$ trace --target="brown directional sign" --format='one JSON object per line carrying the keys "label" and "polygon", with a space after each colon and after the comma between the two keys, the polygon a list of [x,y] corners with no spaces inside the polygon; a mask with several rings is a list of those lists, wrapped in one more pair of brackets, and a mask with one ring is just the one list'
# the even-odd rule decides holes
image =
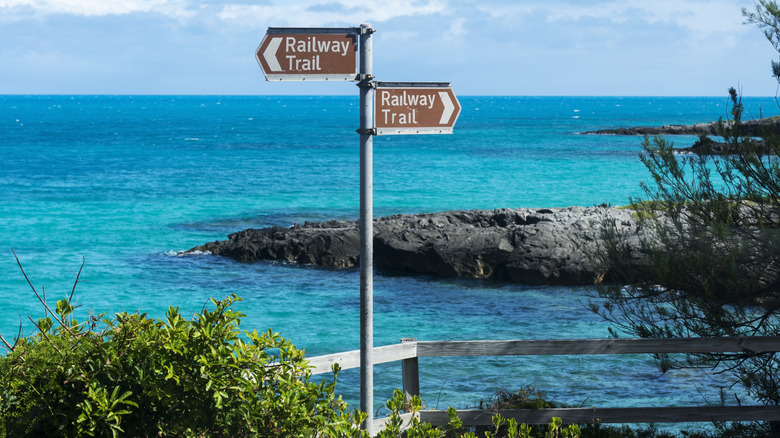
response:
{"label": "brown directional sign", "polygon": [[331,80],[358,81],[357,64],[357,43],[359,28],[269,28],[256,52],[256,58],[268,81],[302,81],[306,80],[323,81]]}
{"label": "brown directional sign", "polygon": [[374,111],[374,119],[377,135],[410,134],[451,134],[461,109],[459,102],[453,92],[449,83],[438,83],[408,82],[402,83],[376,82],[376,89]]}

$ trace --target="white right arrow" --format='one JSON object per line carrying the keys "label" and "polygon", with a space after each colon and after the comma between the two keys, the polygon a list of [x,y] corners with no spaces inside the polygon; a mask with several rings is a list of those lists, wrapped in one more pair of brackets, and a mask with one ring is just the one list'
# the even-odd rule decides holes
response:
{"label": "white right arrow", "polygon": [[282,71],[282,68],[277,59],[276,53],[282,41],[283,37],[274,37],[271,41],[266,49],[263,53],[263,56],[270,69],[273,71]]}
{"label": "white right arrow", "polygon": [[441,99],[444,106],[444,110],[441,117],[439,124],[447,124],[455,108],[449,95],[446,91],[439,91],[439,95]]}

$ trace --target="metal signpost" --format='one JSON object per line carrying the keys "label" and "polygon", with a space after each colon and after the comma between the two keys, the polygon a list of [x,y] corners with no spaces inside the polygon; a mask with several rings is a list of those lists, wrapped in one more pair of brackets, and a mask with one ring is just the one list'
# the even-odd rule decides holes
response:
{"label": "metal signpost", "polygon": [[461,108],[449,83],[399,82],[374,82],[373,70],[372,36],[374,29],[367,23],[359,27],[349,28],[270,28],[256,50],[255,57],[268,81],[355,81],[360,89],[360,167],[360,350],[361,410],[367,414],[364,429],[371,433],[374,415],[373,402],[373,166],[373,136],[393,134],[451,134]]}
{"label": "metal signpost", "polygon": [[371,108],[373,101],[371,82],[373,78],[373,55],[371,34],[375,31],[367,23],[361,26],[360,57],[360,114],[359,119],[360,123],[358,131],[360,135],[360,254],[360,354],[361,410],[368,414],[363,427],[369,434],[373,434],[372,425],[374,416],[373,399],[373,258],[373,142],[372,130],[373,122]]}

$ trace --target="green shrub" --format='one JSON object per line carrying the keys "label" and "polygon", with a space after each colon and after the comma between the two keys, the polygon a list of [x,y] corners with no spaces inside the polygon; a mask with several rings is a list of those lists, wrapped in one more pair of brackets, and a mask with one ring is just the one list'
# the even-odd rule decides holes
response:
{"label": "green shrub", "polygon": [[418,418],[414,417],[405,425],[401,415],[402,408],[410,406],[413,413],[419,412],[422,403],[419,396],[414,396],[410,404],[405,402],[405,396],[402,391],[397,389],[394,393],[392,399],[387,402],[387,407],[391,412],[385,428],[377,434],[377,438],[394,438],[404,436],[408,438],[475,438],[479,437],[488,438],[580,438],[581,434],[579,426],[571,425],[564,427],[560,418],[552,418],[550,423],[541,432],[525,424],[519,424],[513,419],[505,420],[500,414],[494,415],[492,419],[493,426],[490,430],[470,431],[466,431],[454,408],[448,408],[449,422],[442,429],[435,427],[428,423],[420,422]]}
{"label": "green shrub", "polygon": [[515,392],[510,392],[504,389],[498,391],[487,401],[480,401],[479,405],[480,409],[488,409],[492,410],[501,409],[533,409],[535,410],[562,407],[546,399],[546,395],[539,390],[531,386],[526,386]]}
{"label": "green shrub", "polygon": [[312,383],[303,353],[277,333],[240,332],[239,325],[244,315],[231,306],[241,298],[233,296],[220,301],[212,300],[214,308],[204,310],[190,320],[183,317],[177,308],[170,307],[164,320],[149,319],[145,314],[118,313],[113,319],[92,316],[84,323],[73,318],[73,307],[68,300],[60,300],[53,311],[47,307],[46,316],[35,322],[38,331],[34,336],[17,338],[5,357],[0,358],[0,436],[18,437],[29,436],[129,436],[140,437],[163,436],[208,437],[230,436],[356,436],[356,427],[366,417],[358,412],[348,413],[346,403],[334,395],[335,382]]}

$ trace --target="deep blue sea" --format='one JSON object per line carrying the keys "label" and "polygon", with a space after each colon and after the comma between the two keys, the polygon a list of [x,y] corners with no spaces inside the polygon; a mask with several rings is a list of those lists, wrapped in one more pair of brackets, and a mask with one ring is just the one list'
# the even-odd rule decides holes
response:
{"label": "deep blue sea", "polygon": [[[37,319],[43,312],[15,262],[13,248],[33,283],[53,301],[69,294],[82,259],[86,262],[74,297],[82,312],[142,311],[161,318],[170,304],[196,313],[212,298],[236,293],[243,298],[244,329],[278,330],[310,356],[359,349],[359,272],[266,262],[240,263],[210,255],[180,256],[176,253],[243,229],[333,219],[357,219],[359,211],[358,95],[333,97],[201,96],[0,96],[0,309],[0,334],[11,340],[19,329],[32,333],[27,314]],[[638,158],[639,137],[580,135],[584,131],[602,128],[705,122],[728,116],[728,100],[724,97],[460,97],[462,112],[452,135],[384,136],[374,138],[374,207],[376,216],[462,209],[620,205],[640,193],[639,183],[649,177]],[[433,340],[607,338],[607,325],[587,310],[588,290],[582,287],[545,287],[451,279],[392,276],[377,272],[375,279],[375,346],[397,343],[403,337]],[[512,391],[531,384],[558,402],[581,406],[658,406],[718,403],[722,383],[706,373],[682,370],[661,375],[650,357],[566,357],[454,358],[421,359],[421,392],[427,407],[472,407],[501,389]],[[381,407],[400,383],[400,363],[375,366],[375,406]],[[780,115],[774,98],[744,98],[748,117]],[[343,371],[338,388],[346,400],[358,407],[358,370]],[[691,136],[674,139],[678,146],[690,146]]]}

